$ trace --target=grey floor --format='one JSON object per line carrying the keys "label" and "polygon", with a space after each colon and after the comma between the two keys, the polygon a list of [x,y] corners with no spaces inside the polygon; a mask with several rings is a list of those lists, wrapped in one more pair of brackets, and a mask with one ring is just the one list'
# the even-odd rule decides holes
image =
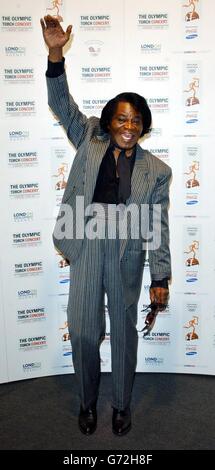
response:
{"label": "grey floor", "polygon": [[98,407],[98,426],[96,432],[91,436],[87,437],[81,434],[77,425],[77,415],[79,408],[74,375],[64,375],[33,379],[0,385],[0,449],[45,450],[51,449],[90,450],[110,449],[133,450],[215,450],[215,378],[211,376],[172,374],[142,374],[138,373],[135,379],[132,404],[132,430],[125,437],[118,437],[112,434],[111,427],[111,408],[110,404],[111,388],[111,379],[110,374],[102,374]]}

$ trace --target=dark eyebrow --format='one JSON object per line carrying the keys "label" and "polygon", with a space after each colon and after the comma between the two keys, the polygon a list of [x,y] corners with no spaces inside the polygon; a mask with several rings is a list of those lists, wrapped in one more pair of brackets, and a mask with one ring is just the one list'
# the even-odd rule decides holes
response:
{"label": "dark eyebrow", "polygon": [[[121,112],[121,113],[115,115],[118,117],[127,117],[127,114]],[[137,118],[142,117],[140,112],[136,112],[138,113],[133,117],[135,118],[139,117]]]}

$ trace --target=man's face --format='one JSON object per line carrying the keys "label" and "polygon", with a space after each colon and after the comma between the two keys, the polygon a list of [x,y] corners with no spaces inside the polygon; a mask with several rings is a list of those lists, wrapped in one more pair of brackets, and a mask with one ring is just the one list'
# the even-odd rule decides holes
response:
{"label": "man's face", "polygon": [[143,128],[142,116],[130,103],[121,101],[117,105],[117,107],[110,123],[109,127],[109,131],[111,138],[111,140],[123,149],[131,149],[137,142],[142,132]]}

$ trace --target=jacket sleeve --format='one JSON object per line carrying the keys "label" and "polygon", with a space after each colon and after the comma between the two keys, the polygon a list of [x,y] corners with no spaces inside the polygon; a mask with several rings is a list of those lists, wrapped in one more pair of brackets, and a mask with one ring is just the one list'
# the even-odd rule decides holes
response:
{"label": "jacket sleeve", "polygon": [[[169,184],[172,172],[170,168],[166,165],[166,170],[158,179],[151,198],[150,211],[150,227],[152,228],[153,236],[157,237],[157,241],[155,248],[149,249],[148,256],[149,254],[149,264],[151,279],[157,281],[167,278],[171,279],[171,261],[169,243],[169,220],[168,216],[169,196]],[[159,217],[155,224],[153,222],[153,207],[155,203],[157,205]]]}
{"label": "jacket sleeve", "polygon": [[59,76],[55,78],[51,78],[46,75],[48,94],[48,103],[50,107],[53,112],[58,118],[62,124],[65,130],[70,141],[72,142],[76,149],[81,145],[87,132],[89,123],[89,119],[80,111],[78,106],[75,102],[72,96],[70,95],[66,76],[65,72]]}

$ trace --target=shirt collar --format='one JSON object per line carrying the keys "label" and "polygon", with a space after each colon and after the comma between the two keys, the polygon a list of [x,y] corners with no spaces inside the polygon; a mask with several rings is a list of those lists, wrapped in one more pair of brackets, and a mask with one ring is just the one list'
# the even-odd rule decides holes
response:
{"label": "shirt collar", "polygon": [[[111,142],[110,143],[110,144],[108,148],[109,151],[113,152],[115,148],[122,150],[120,151],[126,150],[122,148],[115,143]],[[130,157],[126,157],[132,160],[135,159],[136,151],[136,143],[135,145],[132,149],[132,153]]]}

